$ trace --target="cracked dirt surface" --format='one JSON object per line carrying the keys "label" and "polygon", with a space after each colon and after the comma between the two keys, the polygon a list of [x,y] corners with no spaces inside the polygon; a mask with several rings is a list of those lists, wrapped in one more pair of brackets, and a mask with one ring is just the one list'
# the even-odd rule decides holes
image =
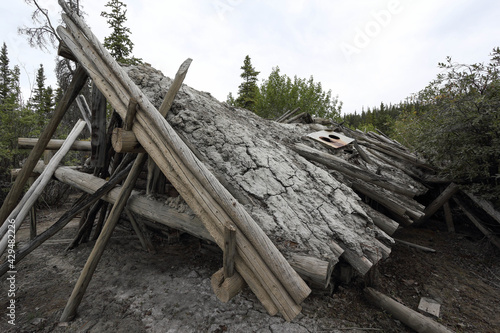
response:
{"label": "cracked dirt surface", "polygon": [[[154,254],[143,251],[133,232],[122,226],[116,229],[84,297],[75,320],[63,326],[59,325],[58,320],[93,246],[92,242],[66,253],[64,250],[76,232],[78,222],[76,218],[71,224],[19,263],[16,285],[16,327],[9,325],[4,315],[0,320],[0,332],[277,332],[412,332],[402,324],[366,301],[362,291],[364,283],[359,277],[348,285],[338,285],[333,295],[316,291],[304,301],[302,313],[292,322],[286,322],[280,317],[270,317],[252,293],[247,289],[225,304],[217,300],[210,287],[210,276],[222,266],[222,253],[200,245],[200,241],[186,234],[175,244],[167,244],[165,238],[154,238],[158,253]],[[497,314],[500,309],[500,262],[498,253],[473,230],[457,227],[457,235],[445,233],[443,222],[423,229],[405,229],[397,233],[397,237],[437,249],[438,253],[424,253],[396,243],[390,258],[380,263],[376,288],[413,309],[417,308],[420,297],[430,297],[442,303],[439,321],[455,332],[500,332],[500,325]],[[57,210],[39,211],[40,229],[47,227],[69,207],[69,203]],[[1,285],[0,306],[5,309],[8,301],[5,291],[7,287],[6,280],[2,278]],[[18,236],[18,241],[26,240],[30,232],[25,224]]]}

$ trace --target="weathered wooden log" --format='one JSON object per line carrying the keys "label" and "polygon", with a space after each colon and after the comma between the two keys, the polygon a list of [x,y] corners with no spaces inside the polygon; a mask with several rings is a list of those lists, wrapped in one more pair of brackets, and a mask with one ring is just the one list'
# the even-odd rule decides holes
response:
{"label": "weathered wooden log", "polygon": [[390,236],[399,228],[399,224],[385,215],[372,208],[364,202],[360,202],[360,204],[367,213],[372,219],[375,225],[385,232],[385,233]]}
{"label": "weathered wooden log", "polygon": [[123,127],[125,131],[131,131],[135,118],[138,108],[138,104],[135,98],[131,98],[128,105],[126,115],[124,121],[124,127]]}
{"label": "weathered wooden log", "polygon": [[453,233],[455,232],[455,229],[453,221],[453,217],[449,202],[448,200],[443,206],[443,207],[445,214],[445,219],[448,230],[448,232]]}
{"label": "weathered wooden log", "polygon": [[[9,220],[15,220],[15,227],[16,233],[24,219],[31,209],[47,184],[48,184],[59,163],[69,150],[72,144],[83,129],[86,123],[80,120],[79,120],[70,133],[67,138],[66,141],[61,148],[47,166],[39,177],[21,200],[17,207],[12,212],[4,224],[7,227]],[[6,248],[8,239],[7,235],[5,235],[0,242],[0,254],[2,254]]]}
{"label": "weathered wooden log", "polygon": [[491,230],[484,226],[484,224],[480,219],[475,216],[470,208],[466,206],[466,204],[459,199],[455,197],[454,196],[454,200],[469,219],[488,239],[488,240],[498,248],[500,249],[500,238],[494,234]]}
{"label": "weathered wooden log", "polygon": [[126,207],[125,206],[125,211],[130,221],[132,226],[138,237],[144,249],[145,250],[149,252],[155,252],[155,248],[151,240],[147,235],[145,228],[143,227],[143,223],[137,221],[132,212]]}
{"label": "weathered wooden log", "polygon": [[328,167],[340,172],[352,178],[363,180],[389,190],[390,191],[408,196],[413,197],[416,193],[410,189],[401,187],[401,186],[394,184],[390,181],[367,170],[364,170],[353,165],[342,159],[327,153],[318,150],[303,144],[295,144],[292,148],[303,157],[325,165]]}
{"label": "weathered wooden log", "polygon": [[115,128],[112,133],[112,145],[115,151],[121,153],[127,152],[130,153],[142,153],[146,151],[144,149],[137,140],[137,139],[133,131],[129,130],[126,130],[122,128]]}
{"label": "weathered wooden log", "polygon": [[84,267],[61,316],[60,321],[65,322],[70,320],[76,315],[76,311],[81,301],[106,246],[118,221],[121,213],[125,206],[131,194],[136,181],[147,158],[147,154],[139,154],[134,162],[133,166],[122,187],[119,195],[98,238],[92,251]]}
{"label": "weathered wooden log", "polygon": [[352,182],[352,188],[364,195],[377,202],[393,213],[401,218],[403,218],[397,222],[404,221],[405,227],[413,223],[407,214],[408,208],[404,206],[399,202],[398,202],[392,197],[388,197],[387,194],[378,189],[374,186],[366,183],[362,181],[357,180]]}
{"label": "weathered wooden log", "polygon": [[86,242],[85,237],[88,241],[88,236],[91,230],[96,216],[99,211],[105,202],[102,201],[98,201],[82,215],[82,219],[79,221],[81,222],[77,233],[73,239],[70,243],[66,248],[66,252],[74,248],[79,244]]}
{"label": "weathered wooden log", "polygon": [[282,115],[275,119],[276,122],[283,122],[287,119],[294,115],[294,114],[300,110],[300,107],[297,108],[292,110],[290,110],[286,112]]}
{"label": "weathered wooden log", "polygon": [[390,146],[365,137],[361,143],[365,146],[373,149],[383,153],[392,157],[403,161],[419,167],[425,169],[429,170],[434,171],[435,169],[425,161],[421,159],[415,155],[404,151],[398,148],[394,148]]}
{"label": "weathered wooden log", "polygon": [[489,202],[476,196],[470,192],[468,191],[464,191],[465,194],[477,205],[481,208],[496,221],[500,224],[500,212]]}
{"label": "weathered wooden log", "polygon": [[[72,208],[61,216],[57,222],[56,222],[42,233],[32,240],[25,246],[16,252],[16,264],[31,252],[59,231],[79,213],[93,204],[110,191],[128,175],[131,165],[122,171],[112,176],[108,182],[101,179],[103,182],[102,186],[94,190],[91,195],[87,196],[87,194],[83,195],[73,206]],[[0,267],[0,277],[9,270],[9,262],[5,262]]]}
{"label": "weathered wooden log", "polygon": [[290,118],[281,121],[284,123],[302,122],[305,123],[312,123],[313,121],[312,116],[307,112],[303,112],[299,114]]}
{"label": "weathered wooden log", "polygon": [[[35,204],[31,206],[30,213],[30,240],[32,240],[36,237],[37,233],[37,224],[36,205],[36,201]],[[28,185],[31,187],[34,183],[35,181],[35,177],[30,177],[28,181]]]}
{"label": "weathered wooden log", "polygon": [[291,265],[301,276],[304,280],[310,283],[314,286],[322,289],[326,289],[330,284],[330,280],[335,264],[339,261],[329,262],[321,260],[316,258],[295,254],[291,254],[288,259],[288,260]]}
{"label": "weathered wooden log", "polygon": [[[18,149],[30,149],[34,147],[38,142],[38,138],[18,138]],[[70,149],[78,151],[91,151],[91,145],[90,141],[75,141],[72,145]],[[57,150],[61,147],[65,140],[59,139],[51,139],[48,143],[45,150]]]}
{"label": "weathered wooden log", "polygon": [[[144,150],[138,141],[135,135],[131,130],[131,120],[127,120],[127,115],[126,117],[124,129],[115,129],[113,132],[113,137],[112,141],[115,151],[120,152],[144,152]],[[180,67],[177,72],[171,87],[167,93],[159,110],[160,114],[165,117],[173,102],[178,91],[181,87],[191,63],[192,59],[188,58]],[[135,100],[135,108],[137,105]],[[135,117],[135,112],[133,116]]]}
{"label": "weathered wooden log", "polygon": [[[75,55],[96,79],[94,81],[101,85],[100,89],[104,91],[114,89],[117,99],[107,98],[123,118],[130,95],[137,99],[143,112],[138,112],[137,121],[133,128],[138,139],[183,197],[188,198],[189,204],[202,219],[213,235],[220,247],[222,245],[221,228],[222,223],[220,219],[233,221],[242,232],[237,232],[238,254],[245,263],[252,266],[255,274],[266,288],[276,305],[287,320],[294,318],[300,311],[299,304],[311,291],[290,266],[248,214],[228,193],[206,169],[203,165],[199,164],[194,156],[179,139],[169,125],[137,88],[126,76],[78,16],[71,13],[64,2],[60,0],[60,4],[71,15],[73,22],[66,17],[63,17],[71,33],[60,27],[57,30]],[[74,22],[85,31],[85,39],[77,27]],[[108,67],[113,69],[109,76],[101,74],[109,72]],[[107,82],[113,78],[113,89]],[[99,70],[94,71],[97,63]],[[212,212],[218,212],[217,217]],[[89,56],[94,57],[91,62]],[[161,154],[158,147],[162,147]],[[251,283],[247,282],[252,289]],[[99,59],[94,58],[98,55]]]}
{"label": "weathered wooden log", "polygon": [[91,112],[89,107],[84,96],[80,95],[76,98],[76,102],[80,111],[80,113],[82,116],[85,122],[90,133],[92,133],[91,116]]}
{"label": "weathered wooden log", "polygon": [[353,143],[354,146],[356,150],[364,161],[369,164],[373,164],[373,162],[362,147],[358,144],[357,140],[356,139]]}
{"label": "weathered wooden log", "polygon": [[93,82],[92,91],[91,128],[92,126],[91,135],[91,165],[96,168],[104,168],[107,164],[107,154],[108,146],[106,128],[106,119],[107,103],[103,94],[99,91]]}
{"label": "weathered wooden log", "polygon": [[451,183],[433,202],[426,207],[424,211],[424,215],[417,220],[416,220],[414,225],[417,226],[422,224],[430,218],[440,208],[457,192],[459,191],[459,187],[456,183]]}
{"label": "weathered wooden log", "polygon": [[245,286],[245,282],[239,273],[235,272],[235,274],[230,277],[226,277],[224,273],[224,268],[222,268],[212,275],[211,280],[211,285],[214,292],[217,298],[222,302],[226,303],[239,293],[243,288]]}
{"label": "weathered wooden log", "polygon": [[51,118],[39,138],[37,143],[30,153],[22,169],[11,188],[0,209],[0,222],[3,222],[14,208],[33,169],[44,151],[46,146],[50,140],[66,111],[70,106],[86,82],[88,77],[86,72],[80,65],[75,72],[72,80],[68,88],[61,99],[58,103]]}
{"label": "weathered wooden log", "polygon": [[421,314],[407,307],[387,296],[379,292],[372,288],[365,288],[365,294],[369,299],[371,301],[385,311],[389,312],[392,316],[411,328],[420,333],[451,333],[453,332],[444,326]]}
{"label": "weathered wooden log", "polygon": [[234,270],[234,260],[236,253],[236,228],[232,225],[226,225],[224,229],[224,238],[223,261],[223,272],[225,278],[229,278],[233,276],[235,271]]}
{"label": "weathered wooden log", "polygon": [[434,249],[430,248],[416,244],[398,239],[394,238],[395,241],[402,244],[406,245],[410,247],[418,249],[422,251],[427,252],[435,253],[437,251]]}

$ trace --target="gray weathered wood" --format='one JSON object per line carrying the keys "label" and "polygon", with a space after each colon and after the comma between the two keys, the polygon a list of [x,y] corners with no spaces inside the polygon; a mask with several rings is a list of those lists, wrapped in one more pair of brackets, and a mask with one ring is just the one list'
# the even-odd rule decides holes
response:
{"label": "gray weathered wood", "polygon": [[82,95],[80,95],[75,99],[81,114],[85,122],[90,133],[92,133],[91,118],[91,112],[87,102],[86,101],[85,97]]}
{"label": "gray weathered wood", "polygon": [[477,205],[481,208],[487,213],[496,221],[500,224],[500,211],[496,210],[492,203],[480,198],[468,191],[464,191],[465,194]]}
{"label": "gray weathered wood", "polygon": [[79,66],[75,72],[71,83],[61,99],[57,105],[55,110],[49,122],[41,134],[37,143],[30,153],[22,169],[11,188],[0,209],[0,222],[3,222],[14,208],[23,191],[25,185],[40,157],[43,153],[47,144],[50,140],[65,113],[80,91],[87,81],[88,76],[83,67]]}
{"label": "gray weathered wood", "polygon": [[426,221],[454,195],[455,193],[459,191],[459,187],[456,183],[451,183],[432,203],[428,205],[424,211],[424,215],[415,222],[416,227],[417,226],[422,224]]}
{"label": "gray weathered wood", "polygon": [[124,184],[121,189],[119,196],[112,209],[88,259],[75,286],[71,295],[61,316],[60,321],[65,322],[71,320],[76,315],[76,311],[92,278],[93,274],[116,225],[119,219],[120,215],[128,200],[138,177],[147,158],[147,154],[139,154],[136,159]]}
{"label": "gray weathered wood", "polygon": [[463,202],[459,199],[455,197],[454,198],[455,201],[473,224],[487,237],[490,242],[500,249],[500,238],[497,236],[490,230],[486,227],[485,227],[483,222],[475,215],[474,214],[470,208],[466,206],[464,202]]}
{"label": "gray weathered wood", "polygon": [[225,278],[229,278],[233,276],[235,271],[234,268],[234,260],[236,253],[236,228],[232,225],[226,225],[224,229],[224,238],[223,261],[223,270]]}
{"label": "gray weathered wood", "polygon": [[[14,219],[15,221],[15,230],[17,231],[26,216],[29,212],[39,196],[40,196],[43,190],[50,180],[58,165],[62,159],[70,149],[71,146],[83,129],[86,123],[80,120],[74,127],[68,136],[65,143],[52,159],[43,172],[30,189],[21,200],[18,206],[14,209],[13,213],[9,215],[8,219],[4,224],[7,225],[9,220]],[[5,235],[0,242],[0,254],[3,253],[7,246],[7,235]]]}
{"label": "gray weathered wood", "polygon": [[[38,138],[18,138],[18,149],[30,149],[34,147],[38,142]],[[70,149],[80,151],[91,151],[91,143],[88,141],[75,141]],[[65,140],[59,139],[51,139],[47,144],[45,150],[57,150],[61,147]]]}
{"label": "gray weathered wood", "polygon": [[420,333],[451,333],[453,332],[444,326],[421,314],[407,307],[387,296],[379,292],[372,288],[365,288],[365,295],[376,305],[385,311],[389,312],[392,316],[411,328]]}
{"label": "gray weathered wood", "polygon": [[103,168],[106,163],[107,145],[106,122],[107,103],[103,94],[99,91],[93,82],[92,93],[91,124],[92,131],[91,132],[91,165],[96,168]]}
{"label": "gray weathered wood", "polygon": [[394,238],[395,241],[402,244],[421,250],[425,252],[429,252],[434,253],[437,251],[434,249],[430,248],[416,244],[398,239]]}
{"label": "gray weathered wood", "polygon": [[393,192],[402,194],[407,196],[412,197],[416,194],[416,192],[392,183],[391,181],[373,173],[367,170],[362,169],[352,165],[342,159],[327,153],[318,150],[303,144],[295,144],[292,148],[303,157],[325,165],[350,177],[363,180],[389,190]]}

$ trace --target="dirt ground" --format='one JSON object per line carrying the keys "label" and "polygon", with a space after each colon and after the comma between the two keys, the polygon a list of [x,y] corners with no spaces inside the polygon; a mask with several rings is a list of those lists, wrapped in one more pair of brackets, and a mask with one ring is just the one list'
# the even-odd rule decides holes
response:
{"label": "dirt ground", "polygon": [[[116,229],[84,297],[74,321],[60,325],[58,320],[94,244],[91,242],[65,253],[65,248],[76,232],[78,220],[74,220],[66,228],[29,255],[17,265],[16,288],[16,326],[8,324],[6,315],[1,315],[0,332],[274,332],[413,332],[401,323],[369,303],[363,296],[364,281],[359,277],[348,285],[337,285],[333,293],[315,291],[304,303],[302,313],[293,322],[287,323],[280,317],[270,317],[252,293],[246,289],[227,304],[219,302],[210,288],[210,277],[222,264],[221,252],[211,250],[189,235],[183,235],[176,244],[168,244],[165,239],[155,238],[156,254],[145,252],[133,232],[122,226]],[[441,303],[440,318],[434,318],[454,332],[500,332],[500,253],[472,228],[457,222],[457,232],[453,235],[445,231],[444,223],[433,221],[427,223],[424,228],[409,228],[398,231],[394,237],[436,249],[437,253],[427,253],[396,242],[390,257],[379,265],[375,288],[413,309],[417,309],[420,297],[429,297]],[[40,211],[38,215],[40,229],[48,227],[69,207],[68,203],[59,208]],[[8,284],[4,275],[1,281],[0,305],[5,312],[9,301],[7,294]],[[20,243],[29,237],[29,231],[25,225],[16,238]]]}

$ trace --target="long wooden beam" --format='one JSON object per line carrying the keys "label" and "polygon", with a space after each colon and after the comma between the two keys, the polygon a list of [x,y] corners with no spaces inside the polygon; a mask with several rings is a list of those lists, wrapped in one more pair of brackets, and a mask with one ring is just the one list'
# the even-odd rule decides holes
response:
{"label": "long wooden beam", "polygon": [[[37,138],[18,138],[18,149],[30,149],[34,147],[38,143],[39,139]],[[80,151],[91,151],[91,141],[75,141],[72,145],[70,149]],[[47,143],[46,150],[58,150],[62,145],[65,140],[59,139],[52,139]]]}

